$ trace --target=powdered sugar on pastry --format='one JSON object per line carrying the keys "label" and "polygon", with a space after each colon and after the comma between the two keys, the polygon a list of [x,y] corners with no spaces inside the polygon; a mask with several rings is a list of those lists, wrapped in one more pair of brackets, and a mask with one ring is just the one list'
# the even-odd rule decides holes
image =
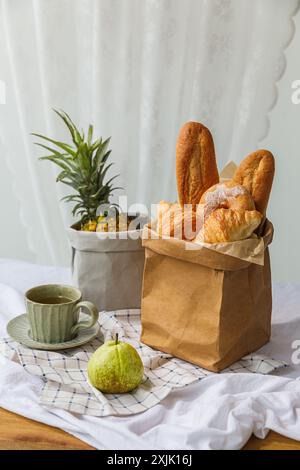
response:
{"label": "powdered sugar on pastry", "polygon": [[227,187],[224,182],[220,184],[216,185],[215,189],[211,192],[207,192],[206,195],[205,200],[206,204],[212,205],[213,204],[214,206],[222,204],[225,201],[230,198],[234,198],[238,196],[243,194],[247,194],[247,190],[242,186],[240,185],[236,185],[232,187]]}
{"label": "powdered sugar on pastry", "polygon": [[207,193],[205,200],[205,218],[209,217],[209,216],[215,209],[226,206],[233,202],[232,200],[238,196],[246,194],[247,190],[241,186],[237,186],[230,188],[226,187],[225,184],[220,184],[212,191]]}
{"label": "powdered sugar on pastry", "polygon": [[249,193],[246,188],[234,182],[230,181],[229,182],[217,184],[212,187],[204,193],[201,199],[201,206],[203,203],[205,207],[204,212],[204,219],[206,220],[211,214],[215,210],[221,208],[239,210],[254,210],[255,208],[253,199]]}

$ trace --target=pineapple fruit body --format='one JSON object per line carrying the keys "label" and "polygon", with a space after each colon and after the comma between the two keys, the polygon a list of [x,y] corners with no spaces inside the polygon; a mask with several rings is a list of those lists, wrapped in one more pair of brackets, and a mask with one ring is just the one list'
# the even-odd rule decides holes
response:
{"label": "pineapple fruit body", "polygon": [[81,230],[85,231],[94,232],[114,232],[127,231],[131,218],[127,216],[127,214],[122,213],[115,217],[110,217],[100,216],[96,219],[90,220],[82,224],[81,225]]}

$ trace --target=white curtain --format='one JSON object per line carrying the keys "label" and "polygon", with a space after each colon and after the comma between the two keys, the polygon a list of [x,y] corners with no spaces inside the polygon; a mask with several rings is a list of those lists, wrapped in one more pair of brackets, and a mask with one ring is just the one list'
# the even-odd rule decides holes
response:
{"label": "white curtain", "polygon": [[149,204],[163,199],[176,200],[175,167],[174,161],[176,137],[181,124],[190,119],[202,121],[213,132],[220,169],[229,159],[239,161],[244,155],[258,147],[268,130],[268,113],[276,101],[276,82],[284,71],[285,64],[284,51],[293,34],[292,16],[297,6],[297,0],[25,0],[0,0],[0,79],[6,82],[6,105],[0,105],[0,156],[9,168],[12,190],[19,206],[20,232],[16,237],[25,235],[34,260],[41,263],[64,264],[68,263],[69,251],[64,226],[70,223],[70,207],[58,202],[65,190],[55,183],[55,169],[47,162],[38,162],[39,151],[33,146],[32,131],[63,139],[68,135],[52,111],[52,107],[63,108],[82,128],[94,122],[96,132],[104,137],[111,136],[113,170],[121,174],[118,183],[124,187],[130,203],[137,202]]}

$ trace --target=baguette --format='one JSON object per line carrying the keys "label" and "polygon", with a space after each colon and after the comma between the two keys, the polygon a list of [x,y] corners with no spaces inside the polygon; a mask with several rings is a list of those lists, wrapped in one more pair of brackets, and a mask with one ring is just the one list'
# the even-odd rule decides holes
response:
{"label": "baguette", "polygon": [[182,207],[185,204],[192,204],[194,208],[200,201],[201,197],[205,191],[213,185],[219,182],[219,177],[216,162],[213,139],[209,130],[204,126],[197,122],[187,122],[180,130],[177,142],[176,151],[176,173],[179,202]]}
{"label": "baguette", "polygon": [[272,186],[275,169],[275,162],[272,153],[267,150],[258,150],[249,155],[241,162],[234,175],[233,180],[247,189],[252,196],[257,210],[258,211],[265,215]]}

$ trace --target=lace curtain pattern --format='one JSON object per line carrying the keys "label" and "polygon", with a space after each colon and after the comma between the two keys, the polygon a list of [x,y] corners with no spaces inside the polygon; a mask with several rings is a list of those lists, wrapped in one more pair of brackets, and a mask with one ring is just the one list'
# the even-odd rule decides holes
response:
{"label": "lace curtain pattern", "polygon": [[0,79],[6,82],[7,103],[0,106],[0,131],[1,159],[5,158],[11,177],[11,186],[19,205],[21,237],[25,235],[34,260],[41,263],[66,264],[70,256],[64,226],[70,223],[70,207],[58,201],[65,189],[55,183],[56,170],[50,163],[37,161],[38,151],[34,146],[31,131],[63,139],[68,136],[50,108],[57,107],[65,109],[82,128],[94,122],[96,133],[104,137],[111,136],[113,170],[120,174],[118,184],[124,187],[130,203],[154,203],[162,199],[176,200],[175,167],[174,163],[176,138],[180,125],[187,120],[199,120],[209,127],[213,134],[220,169],[228,160],[238,161],[257,147],[268,131],[268,114],[276,100],[276,83],[285,69],[284,49],[293,35],[292,16],[298,4],[296,0],[122,0],[1,0],[0,5]]}

